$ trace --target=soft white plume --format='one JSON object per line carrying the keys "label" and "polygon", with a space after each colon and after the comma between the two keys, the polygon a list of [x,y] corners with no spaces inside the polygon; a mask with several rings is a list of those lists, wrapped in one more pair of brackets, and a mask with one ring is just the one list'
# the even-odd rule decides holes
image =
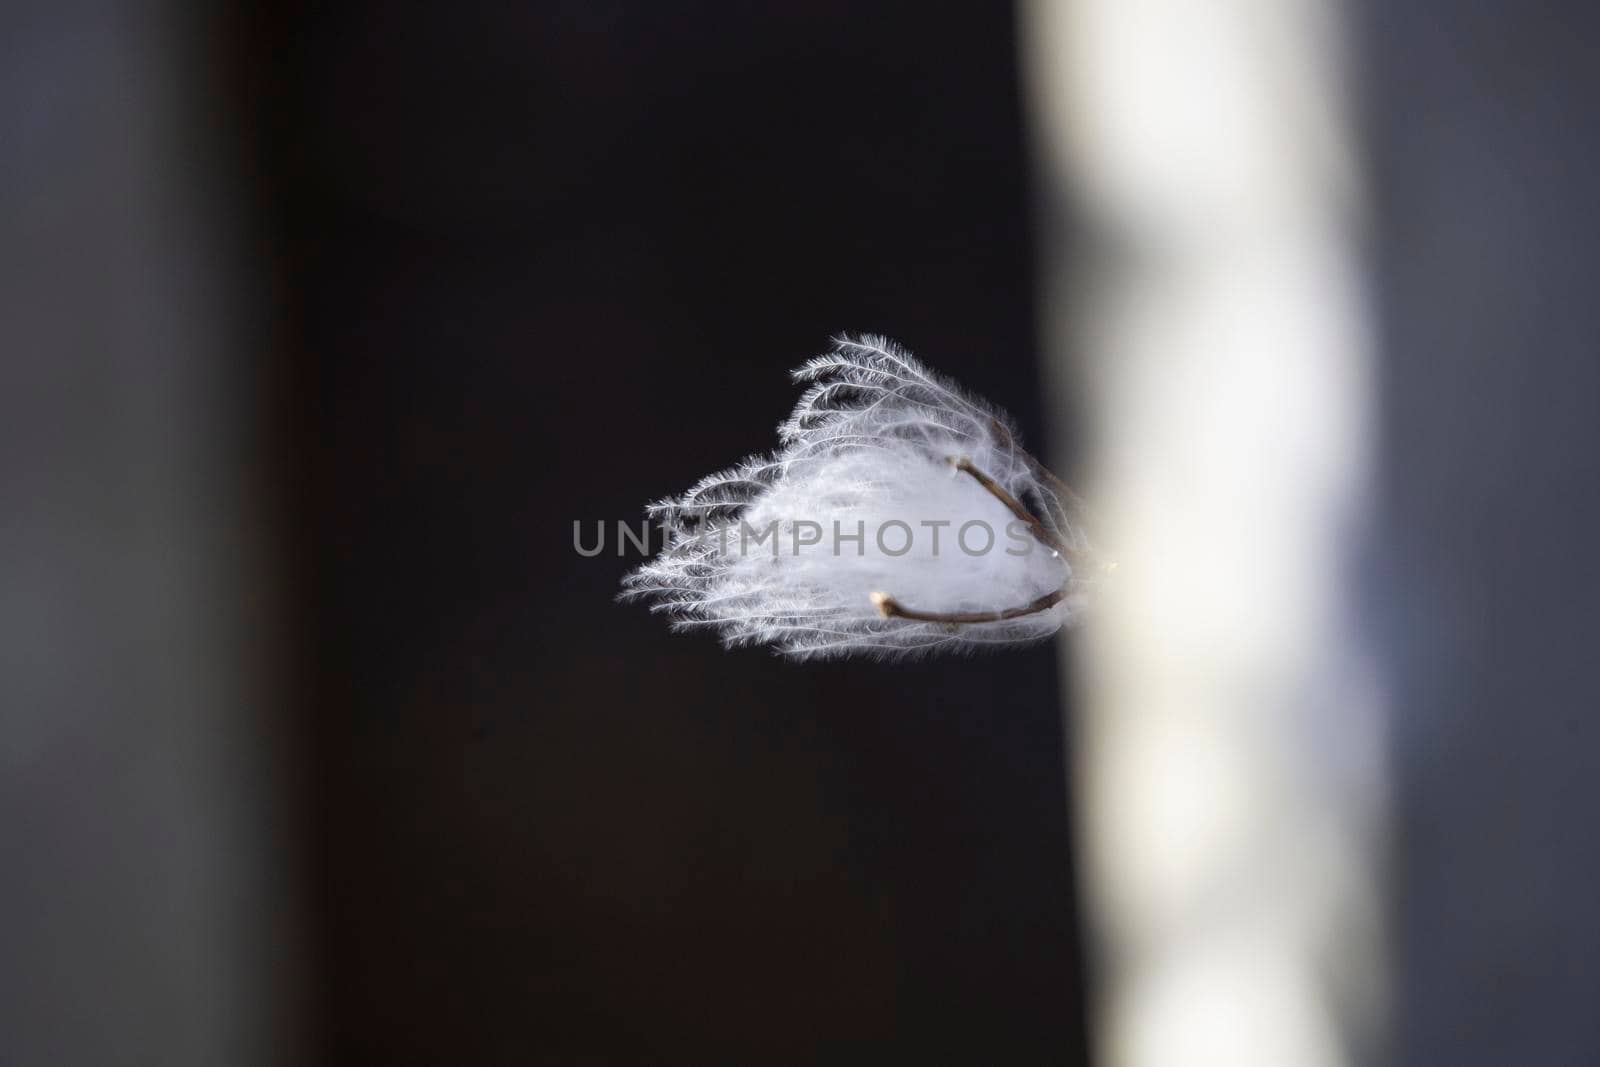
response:
{"label": "soft white plume", "polygon": [[[833,349],[793,372],[797,381],[810,383],[791,416],[779,426],[781,448],[704,479],[679,498],[661,501],[648,509],[668,534],[663,551],[624,579],[624,598],[644,598],[673,619],[675,629],[713,628],[728,646],[764,643],[797,658],[862,654],[890,657],[1035,641],[1053,633],[1082,606],[1089,546],[1073,511],[1072,493],[1021,448],[1007,416],[937,375],[883,337],[838,338]],[[918,615],[956,616],[927,621]]]}

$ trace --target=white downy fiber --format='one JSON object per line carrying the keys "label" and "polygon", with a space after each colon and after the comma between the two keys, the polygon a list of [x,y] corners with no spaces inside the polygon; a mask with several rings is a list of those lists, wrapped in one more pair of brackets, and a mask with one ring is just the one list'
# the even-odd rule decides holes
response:
{"label": "white downy fiber", "polygon": [[[646,599],[678,629],[710,628],[729,646],[764,643],[795,659],[861,653],[883,658],[1037,641],[1055,632],[1081,608],[1087,576],[1077,572],[1090,552],[1069,491],[1020,448],[1007,416],[927,369],[887,339],[838,338],[832,351],[795,371],[795,380],[810,383],[791,417],[779,426],[781,448],[704,479],[679,498],[660,501],[648,510],[668,534],[664,550],[625,578],[623,599]],[[1046,608],[1002,620],[960,623],[889,617],[879,608],[885,598],[914,611],[945,614],[999,612],[1026,606],[1059,591],[1060,599]],[[953,465],[962,458],[1022,504],[1065,552],[1046,547],[976,476]]]}

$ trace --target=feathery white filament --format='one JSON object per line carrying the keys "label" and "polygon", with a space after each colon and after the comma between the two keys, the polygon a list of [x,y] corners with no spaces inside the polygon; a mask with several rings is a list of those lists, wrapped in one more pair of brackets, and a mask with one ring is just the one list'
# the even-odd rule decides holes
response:
{"label": "feathery white filament", "polygon": [[[1073,571],[1089,553],[1081,526],[1070,517],[1071,494],[1018,445],[1006,416],[932,372],[885,338],[838,338],[832,351],[795,371],[795,380],[810,383],[790,418],[779,426],[781,448],[704,479],[682,496],[649,507],[668,532],[664,550],[625,578],[623,597],[648,599],[680,629],[711,628],[729,645],[766,644],[794,658],[866,654],[889,658],[1032,641],[1054,634],[1081,604],[1086,577]],[[1033,532],[979,476],[981,472],[1039,523]],[[912,615],[1011,616],[981,621],[926,621],[894,613],[897,607]]]}

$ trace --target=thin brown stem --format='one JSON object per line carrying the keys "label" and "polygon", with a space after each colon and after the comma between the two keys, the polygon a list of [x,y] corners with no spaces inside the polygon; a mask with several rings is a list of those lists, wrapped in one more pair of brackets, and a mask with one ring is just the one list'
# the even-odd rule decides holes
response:
{"label": "thin brown stem", "polygon": [[[868,597],[883,617],[955,625],[1004,621],[1049,610],[1067,596],[1071,582],[1070,577],[1058,589],[1040,596],[1027,604],[996,611],[956,612],[935,612],[906,607],[888,593],[875,590]],[[965,457],[949,457],[949,461],[958,470],[968,474],[1026,525],[1035,539],[1059,557],[1072,558],[1075,554],[1071,548],[1049,529],[1006,489]]]}
{"label": "thin brown stem", "polygon": [[1036,540],[1060,555],[1070,557],[1074,551],[1052,531],[1048,528],[1008,491],[991,477],[973,464],[965,457],[950,457],[949,461],[956,469],[968,474],[1010,510],[1017,518],[1025,523]]}
{"label": "thin brown stem", "polygon": [[1043,595],[1028,604],[998,611],[970,612],[932,612],[919,610],[902,605],[888,594],[880,592],[870,594],[871,600],[884,618],[902,618],[910,620],[950,624],[986,623],[1006,620],[1046,611],[1064,599],[1068,591],[1065,585],[1059,589]]}
{"label": "thin brown stem", "polygon": [[1043,480],[1049,483],[1052,489],[1088,517],[1088,508],[1082,497],[1058,476],[1030,453],[1019,445],[1004,423],[997,419],[991,419],[991,429],[1002,446],[1012,450],[1022,457],[1035,474]]}

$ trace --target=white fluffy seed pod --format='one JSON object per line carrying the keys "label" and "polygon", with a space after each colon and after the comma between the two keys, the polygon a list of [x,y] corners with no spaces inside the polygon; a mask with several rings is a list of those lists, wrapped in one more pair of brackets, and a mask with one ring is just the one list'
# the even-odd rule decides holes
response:
{"label": "white fluffy seed pod", "polygon": [[932,372],[885,338],[838,338],[832,351],[794,371],[795,380],[810,383],[791,417],[779,426],[781,448],[704,479],[679,498],[661,501],[648,509],[668,535],[664,550],[625,578],[623,599],[647,599],[679,629],[710,628],[729,646],[764,643],[795,658],[864,654],[886,658],[1036,641],[1054,633],[1082,606],[1090,551],[1069,490],[1020,447],[1007,416]]}

